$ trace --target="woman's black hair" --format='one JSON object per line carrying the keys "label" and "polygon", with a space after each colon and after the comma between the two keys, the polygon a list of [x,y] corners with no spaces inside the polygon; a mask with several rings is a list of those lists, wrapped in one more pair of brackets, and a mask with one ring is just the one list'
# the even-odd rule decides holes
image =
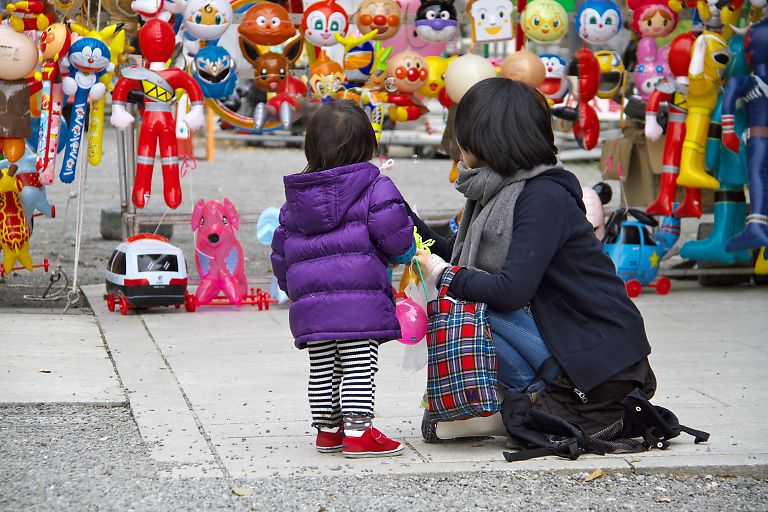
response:
{"label": "woman's black hair", "polygon": [[509,176],[520,169],[529,169],[542,164],[555,164],[557,160],[557,149],[555,145],[549,106],[541,93],[523,82],[501,78],[489,78],[477,83],[466,92],[459,103],[455,114],[454,133],[459,146],[486,163],[499,174]]}
{"label": "woman's black hair", "polygon": [[375,134],[368,116],[358,104],[347,100],[331,102],[320,107],[315,113],[309,123],[305,134],[304,151],[308,162],[304,172],[314,172],[368,161],[373,158],[377,151],[378,145]]}

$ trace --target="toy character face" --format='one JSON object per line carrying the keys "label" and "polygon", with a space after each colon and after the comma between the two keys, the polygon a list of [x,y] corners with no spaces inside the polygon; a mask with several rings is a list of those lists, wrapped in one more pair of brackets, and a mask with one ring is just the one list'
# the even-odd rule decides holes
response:
{"label": "toy character face", "polygon": [[618,93],[622,83],[625,71],[624,65],[618,53],[618,52],[607,50],[599,50],[595,55],[600,66],[601,73],[597,96],[601,98],[608,99],[613,98]]}
{"label": "toy character face", "polygon": [[84,37],[72,44],[68,55],[69,61],[72,67],[79,71],[87,73],[98,73],[103,71],[109,66],[111,54],[107,45],[97,39],[89,37]]}
{"label": "toy character face", "polygon": [[378,33],[373,39],[380,40],[384,40],[393,37],[398,31],[402,22],[402,11],[400,6],[395,0],[365,0],[360,4],[356,24],[361,34],[367,34],[374,30]]}
{"label": "toy character face", "polygon": [[241,53],[254,68],[254,85],[262,90],[273,92],[277,90],[279,85],[286,78],[290,68],[298,58],[303,47],[303,38],[299,36],[286,44],[282,54],[271,52],[262,53],[258,46],[252,43],[242,35],[239,39]]}
{"label": "toy character face", "polygon": [[43,60],[52,60],[62,56],[68,51],[71,41],[70,31],[66,25],[62,23],[56,23],[49,26],[40,36],[40,48]]}
{"label": "toy character face", "polygon": [[425,58],[428,68],[428,74],[427,81],[419,91],[422,96],[433,98],[438,97],[440,91],[445,85],[445,73],[450,62],[457,57],[445,58],[437,56],[429,56]]}
{"label": "toy character face", "polygon": [[580,37],[586,41],[599,44],[607,42],[617,34],[621,28],[622,16],[619,7],[611,0],[589,0],[581,5],[576,15],[576,27]]}
{"label": "toy character face", "polygon": [[221,98],[231,95],[236,84],[237,78],[233,59],[223,47],[217,46],[208,46],[201,49],[196,56],[194,60],[194,69],[193,76],[200,85],[205,97],[214,98]]}
{"label": "toy character face", "polygon": [[699,37],[705,37],[707,51],[704,61],[704,74],[707,79],[716,82],[720,82],[730,59],[730,49],[720,35],[712,32],[705,31]]}
{"label": "toy character face", "polygon": [[38,61],[38,51],[34,42],[23,33],[17,32],[7,25],[0,25],[0,42],[2,40],[3,50],[0,54],[0,80],[15,80],[23,78],[35,69]]}
{"label": "toy character face", "polygon": [[514,10],[514,6],[510,0],[474,0],[468,6],[468,12],[473,24],[473,28],[474,40],[478,42],[495,41],[505,40],[513,38],[512,19],[512,14]]}
{"label": "toy character face", "polygon": [[427,80],[429,75],[428,65],[424,57],[410,50],[406,50],[397,54],[390,59],[387,70],[387,77],[395,77],[397,85],[397,92],[407,94],[414,93],[423,87]]}
{"label": "toy character face", "polygon": [[415,25],[415,31],[416,35],[426,40],[433,42],[440,42],[448,40],[454,37],[458,28],[457,15],[453,4],[453,0],[422,0],[416,14]]}
{"label": "toy character face", "polygon": [[233,18],[233,12],[231,6],[227,0],[191,0],[184,9],[183,20],[185,29],[195,38],[205,40],[210,40],[219,38],[227,29]]}
{"label": "toy character face", "polygon": [[642,36],[657,38],[665,37],[671,33],[675,28],[677,24],[677,14],[664,4],[653,4],[643,7],[634,12],[633,25],[636,31]]}
{"label": "toy character face", "polygon": [[322,47],[332,46],[338,43],[333,35],[336,31],[341,35],[346,34],[348,23],[348,16],[345,10],[333,0],[329,0],[314,4],[305,11],[302,23],[302,29],[304,36],[312,45]]}
{"label": "toy character face", "polygon": [[317,99],[322,99],[326,97],[333,96],[341,87],[345,79],[344,71],[341,65],[327,57],[324,52],[321,54],[310,68],[310,91],[313,97]]}
{"label": "toy character face", "polygon": [[281,6],[270,2],[264,2],[256,4],[248,10],[238,28],[238,32],[255,44],[266,45],[279,45],[295,35],[295,29],[291,22],[289,12]]}
{"label": "toy character face", "polygon": [[147,62],[165,62],[169,60],[174,50],[175,44],[175,35],[172,27],[166,22],[156,17],[144,24],[139,30],[139,45]]}
{"label": "toy character face", "polygon": [[539,57],[544,65],[545,71],[545,80],[538,88],[546,98],[556,102],[563,99],[568,89],[568,82],[564,79],[566,72],[567,61],[559,55],[555,54],[540,54]]}
{"label": "toy character face", "polygon": [[528,38],[538,42],[548,43],[559,41],[566,34],[568,27],[568,19],[567,14],[562,6],[554,0],[535,0],[526,6],[522,14],[522,28]]}

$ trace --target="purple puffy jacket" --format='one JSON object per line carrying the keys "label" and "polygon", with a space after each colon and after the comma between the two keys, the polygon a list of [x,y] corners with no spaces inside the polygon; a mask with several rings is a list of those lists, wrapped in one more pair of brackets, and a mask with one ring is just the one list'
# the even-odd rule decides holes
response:
{"label": "purple puffy jacket", "polygon": [[414,249],[413,225],[404,205],[404,200],[393,182],[369,162],[316,172],[284,176],[287,203],[281,208],[280,225],[274,233],[271,259],[274,273],[281,289],[285,291],[293,302],[289,315],[291,329],[297,347],[303,348],[307,341],[328,340],[372,339],[383,341],[399,338],[400,333],[388,271],[388,264],[412,256]]}

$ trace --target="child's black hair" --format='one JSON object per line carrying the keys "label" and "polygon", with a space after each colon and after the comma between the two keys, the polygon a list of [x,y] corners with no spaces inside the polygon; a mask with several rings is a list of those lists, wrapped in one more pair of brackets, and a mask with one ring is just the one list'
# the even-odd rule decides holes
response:
{"label": "child's black hair", "polygon": [[523,82],[500,78],[489,78],[474,85],[465,93],[458,105],[455,117],[454,132],[459,146],[486,163],[495,171],[505,176],[510,176],[520,169],[530,169],[541,164],[555,164],[557,160],[557,149],[555,145],[550,112],[547,102],[541,93]]}
{"label": "child's black hair", "polygon": [[369,118],[360,106],[353,102],[344,100],[331,102],[320,107],[315,113],[309,123],[305,134],[304,150],[308,163],[304,173],[313,172],[369,161],[376,154],[378,147],[375,134]]}

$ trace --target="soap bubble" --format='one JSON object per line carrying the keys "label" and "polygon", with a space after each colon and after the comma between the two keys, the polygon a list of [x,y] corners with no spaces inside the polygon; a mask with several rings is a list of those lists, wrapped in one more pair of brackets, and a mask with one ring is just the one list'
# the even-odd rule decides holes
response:
{"label": "soap bubble", "polygon": [[397,81],[398,80],[394,77],[389,77],[384,80],[384,86],[386,91],[392,93],[396,92],[398,88]]}

